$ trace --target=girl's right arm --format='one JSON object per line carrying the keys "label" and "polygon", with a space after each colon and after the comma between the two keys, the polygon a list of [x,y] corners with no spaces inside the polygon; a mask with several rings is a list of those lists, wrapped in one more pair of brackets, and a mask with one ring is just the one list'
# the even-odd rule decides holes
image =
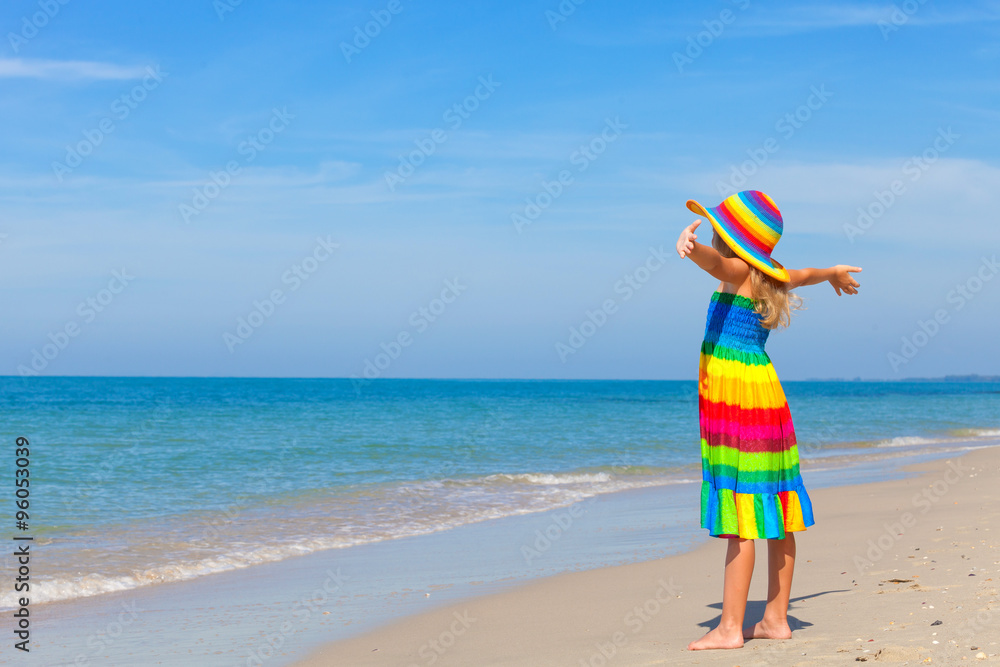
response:
{"label": "girl's right arm", "polygon": [[825,269],[809,268],[793,270],[788,270],[790,278],[789,289],[793,289],[801,286],[813,285],[829,281],[839,296],[842,292],[851,295],[858,293],[857,288],[861,285],[849,274],[853,272],[861,272],[862,268],[848,265],[838,265]]}
{"label": "girl's right arm", "polygon": [[679,237],[676,248],[681,258],[688,257],[709,274],[723,282],[741,285],[749,275],[749,265],[741,259],[724,257],[712,247],[696,243],[697,236],[694,232],[701,223],[701,220],[697,220],[682,231]]}

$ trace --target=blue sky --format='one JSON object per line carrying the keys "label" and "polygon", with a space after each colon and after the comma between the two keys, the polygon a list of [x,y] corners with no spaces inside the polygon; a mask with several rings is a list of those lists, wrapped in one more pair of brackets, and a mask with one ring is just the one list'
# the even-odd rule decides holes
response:
{"label": "blue sky", "polygon": [[784,213],[786,233],[773,255],[788,267],[860,264],[861,296],[838,298],[828,285],[800,289],[807,306],[790,329],[772,334],[768,349],[781,378],[896,378],[964,373],[1000,374],[996,343],[1000,191],[1000,2],[815,3],[705,2],[358,2],[104,2],[99,10],[77,0],[7,1],[0,10],[0,118],[0,254],[3,279],[2,374],[362,377],[380,377],[693,378],[713,279],[671,254],[678,232],[694,218],[683,206],[688,197],[715,206],[727,187],[764,190]]}

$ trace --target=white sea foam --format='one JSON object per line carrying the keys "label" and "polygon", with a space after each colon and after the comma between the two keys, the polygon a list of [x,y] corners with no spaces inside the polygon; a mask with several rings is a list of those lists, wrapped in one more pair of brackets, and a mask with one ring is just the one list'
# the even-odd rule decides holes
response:
{"label": "white sea foam", "polygon": [[929,438],[918,436],[899,436],[877,442],[875,447],[906,447],[955,443],[981,438],[994,438],[1000,436],[1000,429],[989,429],[974,428],[970,429],[959,429],[951,432],[951,437]]}
{"label": "white sea foam", "polygon": [[876,447],[906,447],[915,446],[936,444],[950,441],[947,439],[932,439],[916,436],[899,436],[876,443]]}
{"label": "white sea foam", "polygon": [[490,481],[497,480],[508,480],[518,482],[525,482],[533,484],[551,485],[568,484],[595,483],[609,482],[612,478],[610,474],[602,472],[600,473],[583,473],[575,474],[571,473],[553,474],[542,473],[500,474],[489,475],[483,479]]}

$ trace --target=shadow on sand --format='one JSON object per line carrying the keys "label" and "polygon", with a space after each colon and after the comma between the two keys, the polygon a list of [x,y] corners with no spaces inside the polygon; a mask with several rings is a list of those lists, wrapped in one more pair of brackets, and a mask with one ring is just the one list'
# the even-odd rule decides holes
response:
{"label": "shadow on sand", "polygon": [[[749,627],[758,622],[762,619],[766,606],[766,600],[748,600],[745,614],[744,627]],[[843,589],[820,592],[790,599],[789,612],[795,609],[795,603],[828,594],[846,592],[850,589]],[[793,632],[813,624],[802,620],[789,613],[788,618],[789,627]],[[719,624],[721,617],[721,613],[713,618],[699,623],[698,626],[711,630]],[[708,607],[721,610],[722,602],[709,604]]]}

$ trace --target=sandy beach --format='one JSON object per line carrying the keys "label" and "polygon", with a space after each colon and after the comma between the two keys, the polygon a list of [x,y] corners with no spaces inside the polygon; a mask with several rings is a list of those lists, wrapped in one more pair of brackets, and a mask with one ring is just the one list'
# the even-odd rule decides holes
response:
{"label": "sandy beach", "polygon": [[[798,555],[789,616],[794,638],[785,641],[749,640],[741,650],[688,652],[687,644],[717,624],[721,607],[724,542],[716,539],[681,555],[640,563],[558,574],[498,593],[452,603],[385,625],[362,635],[328,644],[298,664],[304,667],[336,665],[522,665],[526,666],[677,665],[819,665],[864,662],[924,664],[1000,663],[1000,609],[997,604],[1000,579],[1000,541],[994,528],[1000,514],[1000,449],[991,446],[960,457],[930,461],[906,468],[919,474],[905,479],[815,490],[812,494],[818,524],[797,536]],[[760,620],[766,594],[766,542],[759,541],[746,623]]]}

